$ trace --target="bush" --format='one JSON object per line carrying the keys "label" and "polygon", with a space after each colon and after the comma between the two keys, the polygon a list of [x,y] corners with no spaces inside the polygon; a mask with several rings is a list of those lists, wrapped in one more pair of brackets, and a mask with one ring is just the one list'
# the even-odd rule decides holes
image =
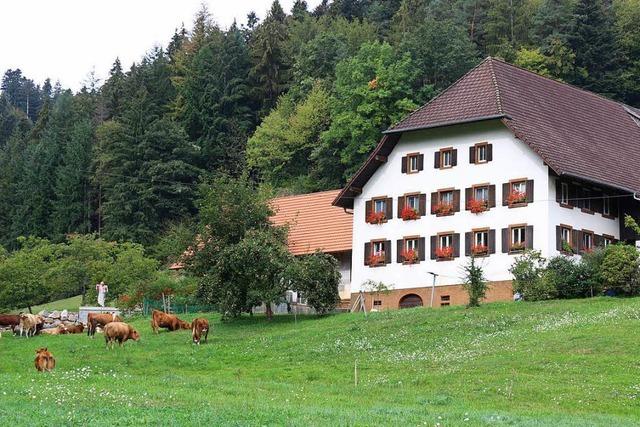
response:
{"label": "bush", "polygon": [[640,287],[639,258],[638,250],[634,246],[619,244],[611,245],[606,248],[601,268],[601,273],[604,285],[608,289],[617,290],[629,295],[638,294]]}
{"label": "bush", "polygon": [[477,266],[475,257],[471,257],[469,263],[464,268],[465,276],[463,286],[467,293],[468,293],[469,299],[468,307],[477,307],[480,305],[480,301],[485,297],[488,286],[486,279],[485,281],[483,270],[478,264]]}
{"label": "bush", "polygon": [[585,293],[585,296],[591,296],[600,295],[603,290],[602,265],[606,251],[605,248],[598,247],[592,251],[583,254],[579,264],[579,271]]}
{"label": "bush", "polygon": [[341,276],[338,270],[338,262],[333,256],[319,252],[315,252],[314,254],[305,256],[297,260],[296,276],[293,279],[294,288],[302,293],[307,300],[307,304],[315,309],[318,314],[324,314],[334,309],[340,300],[338,290],[338,286],[340,282]]}
{"label": "bush", "polygon": [[557,294],[556,289],[548,284],[550,283],[542,278],[545,270],[545,260],[539,251],[526,250],[523,254],[517,257],[509,270],[514,277],[513,284],[513,288],[514,292],[520,293],[525,300],[532,301],[550,299],[554,298]]}
{"label": "bush", "polygon": [[546,283],[546,287],[555,289],[558,298],[574,298],[586,296],[585,289],[580,264],[574,261],[573,258],[564,256],[557,256],[550,259],[543,274],[543,279]]}

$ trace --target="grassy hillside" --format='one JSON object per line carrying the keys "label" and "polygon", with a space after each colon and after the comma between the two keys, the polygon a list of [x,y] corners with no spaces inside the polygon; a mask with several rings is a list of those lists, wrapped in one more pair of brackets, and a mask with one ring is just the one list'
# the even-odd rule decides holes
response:
{"label": "grassy hillside", "polygon": [[[83,296],[79,295],[68,298],[51,302],[36,306],[32,307],[32,312],[37,313],[40,311],[45,309],[49,311],[58,310],[58,311],[67,310],[77,312],[81,304],[82,298]],[[25,308],[20,310],[16,310],[16,312],[28,312],[28,308]]]}
{"label": "grassy hillside", "polygon": [[[269,324],[262,316],[221,324],[217,318],[208,345],[191,346],[189,330],[152,336],[147,318],[133,321],[143,336],[140,342],[108,352],[100,335],[93,340],[83,336],[36,337],[28,340],[4,336],[0,339],[0,419],[7,425],[115,424],[194,425],[379,425],[571,425],[638,425],[640,421],[640,365],[637,358],[640,339],[640,299],[594,299],[590,300],[491,304],[472,310],[457,307],[437,310],[417,309],[371,314],[343,314],[320,319],[279,317]],[[56,372],[39,375],[33,368],[34,349],[47,345],[58,359]],[[354,386],[354,362],[359,361],[359,385]]]}

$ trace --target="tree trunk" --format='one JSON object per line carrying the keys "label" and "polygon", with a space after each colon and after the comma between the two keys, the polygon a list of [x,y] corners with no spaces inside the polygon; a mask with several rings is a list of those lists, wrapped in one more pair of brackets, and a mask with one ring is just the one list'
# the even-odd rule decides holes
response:
{"label": "tree trunk", "polygon": [[266,315],[268,320],[271,320],[273,316],[273,312],[271,307],[271,303],[266,303]]}
{"label": "tree trunk", "polygon": [[33,314],[31,306],[26,307],[28,308],[30,314]]}

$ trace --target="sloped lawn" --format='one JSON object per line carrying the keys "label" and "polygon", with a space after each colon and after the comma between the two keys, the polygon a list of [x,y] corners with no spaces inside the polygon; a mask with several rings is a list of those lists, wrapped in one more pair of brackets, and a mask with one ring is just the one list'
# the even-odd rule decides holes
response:
{"label": "sloped lawn", "polygon": [[[473,311],[458,307],[434,310],[418,309],[369,314],[343,314],[323,318],[282,316],[269,323],[262,317],[246,318],[223,324],[213,315],[214,327],[207,344],[197,347],[190,344],[190,330],[152,335],[147,318],[132,321],[142,334],[141,341],[113,351],[106,351],[101,335],[92,340],[84,335],[20,339],[4,335],[0,340],[0,415],[3,425],[336,425],[524,425],[619,426],[640,424],[640,299],[599,298],[587,300],[489,304]],[[57,358],[57,369],[51,374],[38,374],[33,367],[34,349],[46,345]],[[357,359],[359,384],[354,385],[354,365]]]}

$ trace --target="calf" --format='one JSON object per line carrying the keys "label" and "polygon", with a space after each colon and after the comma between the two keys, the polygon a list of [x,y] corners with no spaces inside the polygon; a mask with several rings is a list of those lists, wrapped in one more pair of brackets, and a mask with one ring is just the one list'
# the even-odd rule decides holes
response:
{"label": "calf", "polygon": [[117,340],[120,346],[129,339],[133,339],[135,341],[139,341],[140,337],[138,333],[131,325],[121,322],[111,322],[104,326],[104,334],[106,346],[108,348],[113,348],[115,344]]}
{"label": "calf", "polygon": [[187,322],[180,319],[177,316],[165,313],[157,310],[153,310],[152,315],[151,325],[153,332],[157,334],[159,328],[165,328],[171,331],[175,331],[181,329],[191,329],[191,325]]}
{"label": "calf", "polygon": [[50,353],[46,347],[36,350],[36,357],[34,361],[35,367],[38,371],[43,372],[45,371],[50,372],[55,366],[55,359],[51,353]]}
{"label": "calf", "polygon": [[41,334],[48,335],[56,335],[65,334],[67,333],[65,328],[63,325],[59,325],[53,328],[45,329],[41,329]]}
{"label": "calf", "polygon": [[83,333],[84,327],[84,325],[80,323],[81,324],[74,324],[70,326],[65,326],[65,333],[72,334],[76,334]]}
{"label": "calf", "polygon": [[204,334],[204,341],[207,342],[208,333],[209,329],[209,320],[202,318],[195,318],[192,323],[192,335],[193,343],[200,345],[200,341],[203,334]]}
{"label": "calf", "polygon": [[20,316],[20,337],[25,332],[27,337],[34,336],[41,328],[44,323],[44,319],[41,315],[37,315],[22,313],[18,316]]}
{"label": "calf", "polygon": [[95,333],[98,326],[103,327],[112,322],[120,322],[123,320],[114,313],[89,313],[87,320],[87,335],[94,337]]}

